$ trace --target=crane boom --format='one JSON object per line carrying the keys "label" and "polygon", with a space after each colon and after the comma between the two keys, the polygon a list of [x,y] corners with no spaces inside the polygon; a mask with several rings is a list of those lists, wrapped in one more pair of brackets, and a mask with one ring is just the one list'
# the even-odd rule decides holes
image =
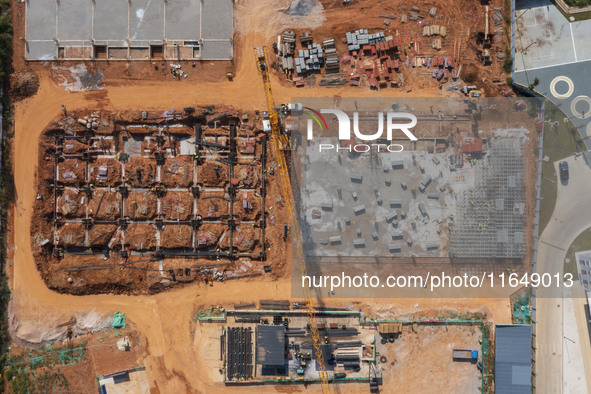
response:
{"label": "crane boom", "polygon": [[[299,224],[297,217],[292,211],[291,192],[291,184],[284,152],[284,148],[290,145],[287,138],[281,131],[281,127],[275,107],[274,99],[272,94],[267,55],[264,47],[256,47],[255,52],[259,73],[262,75],[271,126],[271,130],[279,166],[279,171],[282,181],[282,189],[288,213],[291,219],[292,239],[292,250],[298,263],[301,275],[306,277],[307,273],[301,242]],[[319,376],[321,381],[323,393],[329,393],[328,381],[328,377],[321,347],[320,337],[316,320],[316,312],[313,307],[309,289],[305,287],[303,289],[309,325],[314,347]]]}

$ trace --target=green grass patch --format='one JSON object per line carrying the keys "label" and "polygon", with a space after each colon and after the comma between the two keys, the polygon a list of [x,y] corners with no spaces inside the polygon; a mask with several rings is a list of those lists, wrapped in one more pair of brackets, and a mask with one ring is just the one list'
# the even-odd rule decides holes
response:
{"label": "green grass patch", "polygon": [[512,20],[512,1],[510,0],[504,0],[503,10],[504,14],[504,19],[506,26],[511,26]]}
{"label": "green grass patch", "polygon": [[513,66],[513,60],[512,53],[510,49],[506,49],[505,54],[506,56],[504,61],[503,68],[504,72],[508,74],[511,74]]}
{"label": "green grass patch", "polygon": [[[570,22],[570,16],[574,17],[575,21],[580,21],[584,20],[591,19],[591,11],[585,12],[577,13],[570,15],[565,12],[563,8],[558,5],[555,0],[550,0],[556,7],[565,18]],[[590,0],[586,0],[584,1],[588,1]],[[568,5],[568,1],[566,1],[567,3]]]}
{"label": "green grass patch", "polygon": [[[5,143],[0,149],[3,149],[2,170],[0,177],[0,212],[3,226],[0,233],[0,392],[4,392],[5,384],[5,368],[6,356],[9,350],[10,339],[8,335],[8,328],[7,305],[10,298],[10,293],[5,268],[7,240],[7,231],[8,217],[7,213],[14,195],[10,186],[12,182],[12,171],[10,161],[10,147]],[[10,67],[10,59],[12,43],[12,31],[10,15],[10,0],[0,0],[0,85],[6,88],[7,84],[5,78]],[[9,94],[4,94],[2,100],[4,107],[4,131],[5,139],[12,134],[12,128],[10,112],[12,107],[9,101]]]}
{"label": "green grass patch", "polygon": [[483,367],[482,376],[481,393],[486,394],[494,394],[494,353],[494,338],[492,332],[492,323],[485,323],[482,327],[482,359]]}
{"label": "green grass patch", "polygon": [[591,0],[564,0],[564,1],[568,6],[573,7],[584,7],[590,5],[591,5]]}
{"label": "green grass patch", "polygon": [[549,161],[543,161],[542,166],[541,199],[540,206],[540,235],[550,220],[556,203],[557,193],[557,176],[554,166],[554,162],[570,156],[577,152],[583,151],[585,146],[581,137],[576,128],[570,120],[563,121],[567,116],[554,104],[546,99],[545,110],[545,120],[558,121],[558,125],[553,128],[548,123],[544,123],[543,155],[549,157]]}
{"label": "green grass patch", "polygon": [[[566,254],[566,257],[564,263],[564,273],[571,273],[573,276],[573,280],[578,279],[578,275],[575,258],[575,253],[587,250],[591,250],[591,228],[589,228],[580,233],[570,246]],[[567,263],[566,261],[570,261]]]}

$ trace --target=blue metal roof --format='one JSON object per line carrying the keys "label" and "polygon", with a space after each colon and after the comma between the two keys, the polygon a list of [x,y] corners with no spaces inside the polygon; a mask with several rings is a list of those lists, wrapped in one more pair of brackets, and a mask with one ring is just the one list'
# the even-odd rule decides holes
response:
{"label": "blue metal roof", "polygon": [[531,326],[527,325],[496,325],[495,332],[495,393],[500,394],[531,394]]}

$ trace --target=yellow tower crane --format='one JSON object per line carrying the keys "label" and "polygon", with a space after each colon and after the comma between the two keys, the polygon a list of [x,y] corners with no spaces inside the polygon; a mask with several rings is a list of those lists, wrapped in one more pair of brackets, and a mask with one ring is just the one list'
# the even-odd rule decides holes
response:
{"label": "yellow tower crane", "polygon": [[[283,194],[291,221],[292,245],[292,250],[298,263],[301,276],[307,276],[307,270],[302,249],[299,225],[297,217],[292,211],[292,201],[291,184],[284,152],[284,149],[289,146],[289,141],[282,131],[272,94],[267,55],[264,47],[255,47],[255,53],[258,71],[261,75],[263,80],[271,127],[273,141],[276,152],[282,184]],[[328,381],[328,377],[322,354],[320,337],[316,317],[316,312],[313,307],[309,289],[304,287],[303,290],[310,330],[313,341],[318,369],[319,376],[321,381],[323,393],[329,393]]]}

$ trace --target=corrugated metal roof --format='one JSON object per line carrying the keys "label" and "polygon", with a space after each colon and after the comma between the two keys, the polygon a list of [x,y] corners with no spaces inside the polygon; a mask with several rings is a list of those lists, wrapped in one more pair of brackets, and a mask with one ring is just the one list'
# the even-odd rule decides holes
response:
{"label": "corrugated metal roof", "polygon": [[256,340],[257,348],[257,363],[266,366],[284,366],[285,360],[285,326],[269,325],[259,325],[257,328]]}
{"label": "corrugated metal roof", "polygon": [[495,392],[498,394],[512,394],[531,393],[531,326],[527,325],[497,325],[495,331]]}

